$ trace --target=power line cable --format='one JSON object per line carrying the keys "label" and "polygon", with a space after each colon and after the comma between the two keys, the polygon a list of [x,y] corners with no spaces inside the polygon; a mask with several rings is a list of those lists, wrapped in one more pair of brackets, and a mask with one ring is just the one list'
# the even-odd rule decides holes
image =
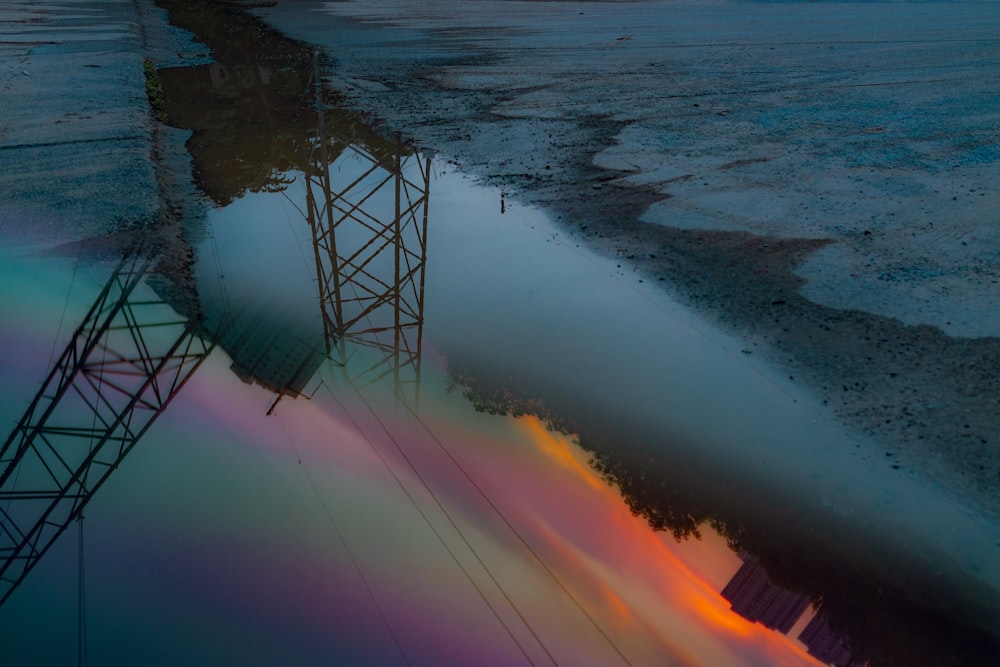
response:
{"label": "power line cable", "polygon": [[[535,663],[507,624],[451,548],[392,467],[337,396],[331,390],[331,396],[386,469],[417,511],[484,602],[529,663],[534,667]],[[422,485],[434,501],[495,584],[542,647],[554,664],[558,664],[521,614],[513,604],[490,570],[483,562],[473,547],[434,493],[392,436],[382,423],[383,428],[399,450]],[[360,398],[367,403],[362,395],[355,390]],[[376,414],[375,419],[381,423]]]}
{"label": "power line cable", "polygon": [[628,665],[632,663],[576,597],[509,520],[443,443],[409,405],[404,402],[405,407],[446,455],[451,460],[504,523],[542,567],[600,634],[619,657]]}
{"label": "power line cable", "polygon": [[383,430],[403,456],[409,466],[433,499],[479,563],[499,590],[505,599],[552,662],[558,666],[558,661],[553,657],[550,651],[520,610],[468,540],[437,496],[429,487],[424,479],[417,470],[412,461],[402,448],[397,440],[389,431],[382,420],[375,412],[366,399],[359,394],[359,396]]}
{"label": "power line cable", "polygon": [[72,293],[80,266],[83,250],[83,243],[78,244],[78,251],[65,300],[50,353],[48,364],[50,368],[55,357],[55,352],[58,344],[59,338],[68,308]]}
{"label": "power line cable", "polygon": [[84,517],[81,513],[77,518],[79,528],[78,551],[78,667],[87,667],[87,634],[85,588],[84,527]]}
{"label": "power line cable", "polygon": [[[339,399],[334,395],[334,399],[359,432],[438,539],[515,644],[531,665],[535,664],[521,643],[465,567],[385,458]],[[472,545],[396,440],[361,394],[360,390],[346,372],[346,361],[344,367],[346,380],[352,385],[387,435],[392,441],[418,479],[483,569],[554,665],[559,665],[552,654]],[[357,284],[350,283],[356,301],[360,300]],[[375,329],[369,312],[364,315],[370,329]],[[351,208],[351,212],[355,211],[370,195]],[[302,210],[285,195],[285,197],[301,214]],[[389,177],[373,190],[377,190],[388,181]],[[328,207],[336,205],[333,201],[326,201]],[[378,331],[374,330],[374,336],[378,342]],[[358,220],[363,226],[370,226]]]}
{"label": "power line cable", "polygon": [[[597,622],[565,584],[545,562],[537,552],[526,540],[437,436],[406,401],[401,401],[407,410],[461,472],[492,509],[542,567],[600,634],[619,657],[628,665],[632,664],[613,640]],[[405,452],[389,431],[365,397],[355,388],[356,393],[391,440],[448,519],[463,538],[465,538],[434,493],[430,489]],[[543,643],[500,585],[494,578],[494,582],[553,662],[556,662]],[[466,540],[467,545],[492,579],[492,574]]]}
{"label": "power line cable", "polygon": [[326,516],[338,540],[348,556],[369,597],[372,601],[382,622],[406,665],[412,665],[402,645],[373,589],[370,584],[330,509],[308,471],[308,466],[303,464],[303,459],[291,438],[279,415],[275,414],[277,421],[285,439],[296,459]]}

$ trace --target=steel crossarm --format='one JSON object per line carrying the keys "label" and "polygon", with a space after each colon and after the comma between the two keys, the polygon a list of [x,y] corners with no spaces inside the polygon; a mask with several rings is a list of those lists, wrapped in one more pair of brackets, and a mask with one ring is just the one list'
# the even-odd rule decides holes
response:
{"label": "steel crossarm", "polygon": [[195,324],[181,317],[143,283],[155,260],[133,252],[117,266],[0,452],[0,605],[6,600],[71,522],[78,518],[88,502],[211,352],[214,344],[203,339]]}

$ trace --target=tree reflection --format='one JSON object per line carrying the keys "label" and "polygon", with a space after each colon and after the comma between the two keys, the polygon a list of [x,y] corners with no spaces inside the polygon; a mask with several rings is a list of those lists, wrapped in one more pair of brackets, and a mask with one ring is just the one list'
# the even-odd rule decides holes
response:
{"label": "tree reflection", "polygon": [[652,529],[669,533],[677,540],[698,539],[706,525],[725,537],[730,547],[755,564],[775,589],[807,597],[819,617],[807,638],[816,645],[816,658],[847,667],[868,663],[871,667],[988,665],[1000,652],[998,639],[982,628],[983,620],[961,603],[952,601],[944,583],[911,578],[911,586],[899,585],[898,579],[885,576],[896,566],[864,555],[847,558],[849,547],[863,552],[863,546],[832,545],[825,536],[805,533],[751,511],[749,503],[698,478],[686,461],[665,459],[652,453],[662,448],[601,435],[582,425],[593,421],[567,407],[556,408],[517,386],[514,378],[499,379],[456,366],[450,370],[453,382],[478,410],[492,414],[536,415],[554,430],[577,435],[580,445],[592,455],[591,464],[608,483],[617,487],[634,515],[644,518]]}

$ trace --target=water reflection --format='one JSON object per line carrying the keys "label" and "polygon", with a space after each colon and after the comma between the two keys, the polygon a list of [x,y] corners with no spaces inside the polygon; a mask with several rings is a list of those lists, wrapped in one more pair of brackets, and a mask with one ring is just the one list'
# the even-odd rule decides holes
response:
{"label": "water reflection", "polygon": [[[278,304],[259,309],[261,283],[237,299],[229,288],[220,289],[212,310],[238,323],[226,346],[240,375],[282,393],[301,394],[325,355],[337,358],[349,384],[362,385],[366,374],[376,383],[390,376],[397,394],[403,386],[404,370],[419,379],[430,164],[401,145],[381,138],[366,125],[362,116],[338,110],[327,92],[318,91],[312,52],[302,45],[283,40],[238,14],[229,14],[226,25],[204,15],[189,23],[216,51],[217,62],[209,66],[162,71],[171,122],[195,131],[189,143],[202,187],[220,207],[254,199],[252,193],[280,193],[308,224],[316,284],[309,297],[321,303],[318,322],[296,324],[301,330],[287,331],[291,319],[267,314],[282,311]],[[752,508],[767,501],[740,497],[744,489],[714,489],[708,475],[691,474],[673,461],[652,461],[641,447],[631,447],[627,428],[599,410],[581,419],[582,406],[568,407],[516,387],[495,388],[496,374],[483,375],[451,358],[453,380],[469,388],[469,397],[487,411],[538,415],[579,435],[606,480],[621,489],[632,511],[680,540],[714,529],[747,558],[746,566],[763,591],[787,602],[781,623],[766,621],[782,633],[806,625],[797,634],[817,659],[836,664],[869,661],[871,665],[916,664],[974,663],[990,653],[995,642],[966,617],[948,623],[949,607],[926,600],[926,593],[903,590],[863,558],[840,559],[842,553],[782,522],[782,508]],[[379,352],[363,372],[346,372],[352,351],[362,357],[364,346]],[[265,351],[290,347],[283,372],[268,371]],[[769,619],[772,612],[741,606],[733,595],[733,611],[753,620]],[[378,199],[367,193],[392,191],[391,205],[374,215],[365,210]],[[173,9],[172,19],[184,25],[184,10],[196,4],[166,3]],[[811,602],[818,605],[811,622],[801,615]],[[251,45],[229,37],[246,34]],[[502,197],[501,212],[507,214],[507,201]],[[597,420],[609,425],[592,429]]]}
{"label": "water reflection", "polygon": [[199,321],[182,317],[144,282],[157,263],[154,258],[139,249],[129,252],[116,268],[0,451],[0,605],[7,599],[72,521],[79,519],[90,499],[158,417],[211,352],[213,345],[201,334]]}
{"label": "water reflection", "polygon": [[[286,280],[263,269],[240,291],[231,280],[214,291],[201,287],[206,319],[233,360],[233,370],[246,381],[260,384],[283,396],[300,396],[321,365],[330,358],[340,367],[343,383],[359,388],[390,379],[397,397],[415,403],[418,397],[422,340],[427,221],[431,163],[400,138],[386,139],[371,128],[362,115],[340,109],[320,83],[318,53],[248,22],[246,15],[196,7],[197,3],[169,3],[175,23],[195,21],[200,35],[213,46],[216,63],[160,70],[168,122],[194,132],[188,142],[200,188],[221,208],[251,193],[279,193],[308,227],[321,329],[312,326],[278,297],[269,302],[261,295],[282,290],[293,301],[302,286],[280,286]],[[244,40],[232,40],[234,29]],[[261,268],[278,263],[264,260]]]}
{"label": "water reflection", "polygon": [[[997,653],[998,640],[988,629],[993,613],[988,598],[980,611],[954,582],[963,580],[961,574],[915,569],[898,556],[865,553],[866,543],[843,543],[836,535],[802,529],[789,510],[765,503],[766,513],[758,512],[744,487],[720,488],[695,462],[652,456],[650,448],[608,435],[577,410],[555,408],[509,379],[478,375],[463,367],[451,368],[451,377],[480,411],[496,414],[539,414],[556,430],[579,433],[579,443],[593,455],[592,462],[606,482],[620,489],[633,513],[645,519],[653,529],[671,534],[678,542],[701,539],[706,532],[720,534],[745,562],[721,592],[736,614],[783,634],[789,632],[807,647],[809,654],[821,662],[838,666],[953,665],[988,664]],[[766,498],[767,488],[752,491]]]}
{"label": "water reflection", "polygon": [[770,629],[787,634],[804,613],[809,604],[809,599],[804,595],[794,593],[772,583],[764,570],[756,559],[746,554],[741,567],[722,591],[722,596],[730,602],[732,610],[751,621],[760,623]]}
{"label": "water reflection", "polygon": [[[339,110],[317,84],[313,51],[277,37],[239,12],[220,10],[188,16],[203,4],[169,2],[175,23],[189,22],[216,51],[213,65],[161,70],[171,123],[193,130],[189,144],[199,183],[229,223],[234,236],[219,245],[214,279],[199,282],[201,325],[228,351],[233,369],[245,382],[263,385],[280,396],[310,393],[310,380],[331,356],[347,385],[389,384],[397,395],[419,387],[430,163],[398,141],[385,140],[369,128],[363,116]],[[470,398],[488,411],[538,415],[578,433],[603,481],[587,463],[587,456],[528,417],[518,422],[543,456],[518,460],[509,441],[464,433],[454,437],[465,457],[479,444],[479,479],[490,479],[494,493],[479,499],[462,479],[448,490],[471,524],[486,533],[497,520],[482,504],[504,501],[505,517],[518,514],[549,561],[561,563],[560,575],[587,593],[588,609],[623,635],[635,629],[633,614],[642,616],[673,657],[693,663],[663,618],[698,635],[722,636],[730,658],[747,648],[732,637],[759,639],[760,627],[744,623],[738,614],[800,637],[816,659],[840,665],[866,658],[874,665],[975,664],[991,654],[992,640],[962,619],[949,624],[941,607],[887,585],[883,574],[838,562],[838,555],[796,534],[794,526],[758,522],[737,489],[728,497],[677,460],[654,462],[630,441],[626,426],[595,411],[593,416],[619,432],[617,442],[553,401],[512,387],[487,395],[496,375],[485,379],[450,360],[454,379],[470,388]],[[715,527],[747,560],[731,581],[751,580],[747,598],[722,583],[711,588],[677,563],[673,552],[639,521],[630,522],[614,487],[621,489],[632,512],[689,545],[700,535],[710,542]],[[261,215],[260,208],[279,199],[295,211],[293,238],[303,240],[299,265],[308,269],[305,281],[291,281],[287,275],[294,267],[254,224],[280,222],[280,216]],[[330,447],[327,431],[346,426],[297,404],[303,424],[283,423],[302,448],[320,442],[308,455],[317,461]],[[265,426],[239,413],[247,443]],[[665,579],[661,587],[645,587],[623,579],[640,574]],[[782,635],[775,637],[775,654],[802,658]],[[417,622],[412,635],[439,632],[448,641],[448,629]],[[535,606],[559,617],[558,592]],[[533,562],[517,570],[527,582],[543,580]],[[415,439],[410,425],[397,426],[389,440]],[[202,390],[202,405],[229,400],[228,395]],[[573,503],[563,497],[571,485],[552,471],[573,473]],[[371,509],[347,493],[341,501],[360,512]],[[439,484],[454,470],[428,465]],[[812,620],[798,616],[809,602],[820,605]],[[384,588],[409,590],[396,576]],[[505,532],[499,550],[514,551]],[[489,476],[500,464],[511,468],[494,478]],[[547,515],[540,511],[544,502],[556,507]],[[515,208],[502,199],[502,213]],[[410,524],[396,530],[417,532]]]}
{"label": "water reflection", "polygon": [[722,591],[723,597],[730,602],[732,610],[750,621],[757,622],[774,631],[787,635],[804,618],[810,618],[797,637],[806,646],[808,653],[825,663],[840,667],[863,667],[867,662],[854,658],[844,637],[832,629],[825,614],[809,610],[810,599],[803,594],[793,592],[774,583],[756,558],[749,554],[742,554],[743,563],[740,568]]}
{"label": "water reflection", "polygon": [[863,667],[865,663],[854,658],[843,636],[833,631],[825,614],[817,612],[798,636],[799,640],[807,646],[809,654],[824,662],[837,667]]}
{"label": "water reflection", "polygon": [[[311,234],[322,329],[261,303],[268,286],[255,283],[248,292],[197,290],[190,249],[174,228],[127,230],[60,248],[61,253],[100,257],[125,254],[0,452],[0,605],[6,600],[144,434],[218,343],[232,358],[231,368],[244,382],[260,384],[282,396],[300,396],[321,365],[332,357],[347,384],[360,388],[390,378],[398,396],[414,404],[418,395],[430,164],[401,141],[383,140],[359,116],[326,105],[317,79],[315,55],[279,39],[254,55],[254,63],[226,61],[195,67],[162,70],[170,121],[195,130],[189,143],[200,187],[221,207],[253,192],[281,193],[302,216],[301,224]],[[331,177],[331,163],[342,177],[347,162],[352,176],[342,183]]]}
{"label": "water reflection", "polygon": [[[420,364],[424,310],[424,268],[426,261],[431,159],[412,155],[399,139],[388,153],[378,153],[356,144],[353,136],[338,138],[333,144],[360,157],[363,172],[345,185],[336,185],[331,177],[326,124],[319,113],[318,149],[312,151],[320,159],[311,173],[306,173],[307,217],[312,236],[327,354],[334,353],[348,383],[358,388],[390,378],[397,397],[404,395],[404,388],[412,388],[414,404],[419,396]],[[351,374],[346,341],[375,349],[376,363]],[[392,190],[394,210],[374,216],[366,204],[386,189]]]}

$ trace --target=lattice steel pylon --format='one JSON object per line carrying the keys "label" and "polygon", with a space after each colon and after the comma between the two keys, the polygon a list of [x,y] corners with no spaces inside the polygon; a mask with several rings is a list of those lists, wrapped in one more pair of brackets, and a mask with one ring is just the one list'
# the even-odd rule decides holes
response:
{"label": "lattice steel pylon", "polygon": [[195,322],[180,316],[163,300],[156,296],[143,281],[155,261],[136,251],[120,262],[0,452],[0,605],[7,599],[70,523],[78,517],[90,499],[159,416],[215,346],[201,337]]}
{"label": "lattice steel pylon", "polygon": [[[418,403],[424,306],[424,269],[426,260],[431,158],[422,156],[401,141],[361,144],[352,136],[339,136],[338,128],[326,128],[321,107],[317,134],[305,179],[307,201],[306,215],[312,234],[324,335],[328,354],[342,367],[346,380],[358,389],[389,379],[397,397]],[[337,155],[342,174],[349,174],[339,185],[331,177],[330,153]],[[377,211],[387,190],[392,194],[391,210]]]}

